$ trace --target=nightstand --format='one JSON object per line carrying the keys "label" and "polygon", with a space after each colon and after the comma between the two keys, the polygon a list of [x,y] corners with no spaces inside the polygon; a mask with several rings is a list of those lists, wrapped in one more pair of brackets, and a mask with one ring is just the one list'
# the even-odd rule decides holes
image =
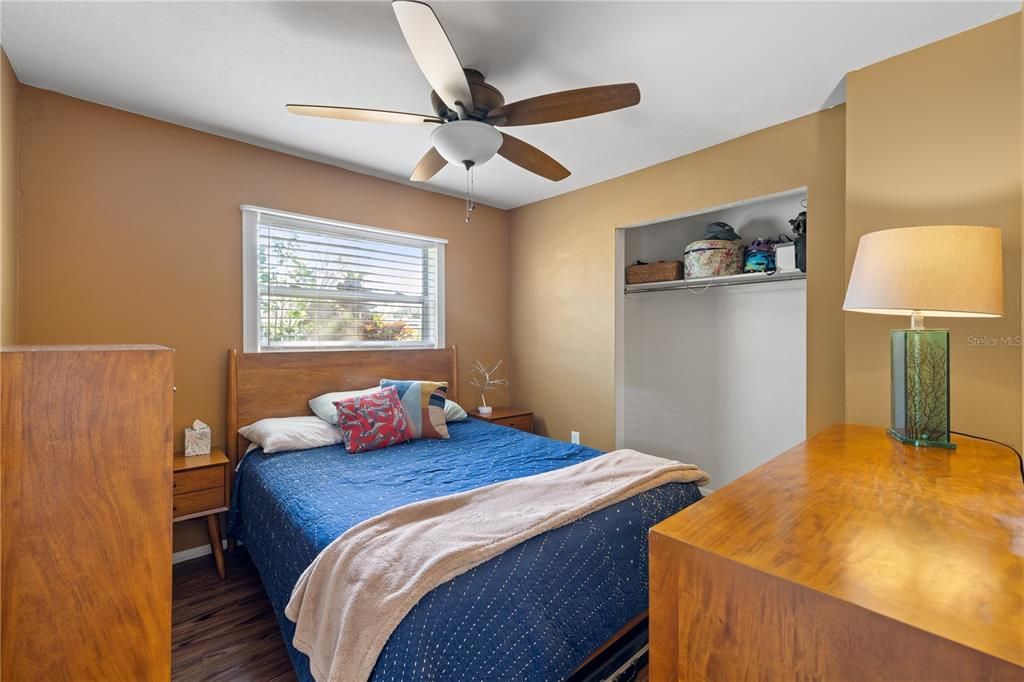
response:
{"label": "nightstand", "polygon": [[225,567],[220,529],[219,514],[228,510],[230,497],[228,469],[229,461],[220,449],[214,448],[209,455],[185,456],[181,454],[174,455],[173,478],[173,521],[177,522],[205,516],[218,576],[225,580]]}
{"label": "nightstand", "polygon": [[472,411],[468,413],[470,417],[506,426],[530,433],[533,433],[534,429],[533,412],[529,410],[506,407],[494,407],[492,413],[485,415],[481,414],[476,411]]}

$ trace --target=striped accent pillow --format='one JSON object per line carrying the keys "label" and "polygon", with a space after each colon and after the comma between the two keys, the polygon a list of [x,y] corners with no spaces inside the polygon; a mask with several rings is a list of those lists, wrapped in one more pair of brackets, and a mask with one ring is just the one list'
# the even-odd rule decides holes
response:
{"label": "striped accent pillow", "polygon": [[408,416],[412,439],[425,438],[448,439],[449,435],[444,414],[444,409],[448,386],[447,382],[417,381],[407,381],[383,379],[379,382],[381,387],[395,387]]}

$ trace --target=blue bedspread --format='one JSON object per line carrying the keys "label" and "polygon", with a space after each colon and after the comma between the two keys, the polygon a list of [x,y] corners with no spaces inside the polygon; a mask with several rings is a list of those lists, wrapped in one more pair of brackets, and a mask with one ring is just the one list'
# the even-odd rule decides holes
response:
{"label": "blue bedspread", "polygon": [[[701,498],[696,485],[675,483],[659,487],[530,540],[433,590],[410,612],[389,639],[374,669],[373,680],[555,680],[565,678],[584,658],[648,605],[647,528]],[[244,458],[236,477],[228,534],[244,542],[262,578],[300,681],[312,679],[307,658],[291,646],[295,626],[282,613],[297,579],[323,548],[353,525],[400,505],[577,464],[598,455],[598,451],[474,420],[450,424],[450,440],[419,440],[355,456],[347,455],[340,446],[268,455],[257,449]]]}

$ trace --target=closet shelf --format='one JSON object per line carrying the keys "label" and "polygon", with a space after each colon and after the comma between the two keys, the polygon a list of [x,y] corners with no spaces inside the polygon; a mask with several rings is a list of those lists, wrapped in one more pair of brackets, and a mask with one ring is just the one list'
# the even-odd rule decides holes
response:
{"label": "closet shelf", "polygon": [[690,279],[626,285],[624,294],[629,294],[683,289],[696,290],[702,290],[713,287],[762,284],[767,283],[800,280],[806,279],[806,274],[798,270],[777,272],[771,274],[758,272]]}

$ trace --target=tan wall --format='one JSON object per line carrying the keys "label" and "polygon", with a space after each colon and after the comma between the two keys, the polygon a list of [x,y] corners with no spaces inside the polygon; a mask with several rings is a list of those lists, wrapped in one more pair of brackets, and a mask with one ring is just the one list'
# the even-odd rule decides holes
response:
{"label": "tan wall", "polygon": [[844,108],[840,107],[807,116],[618,178],[511,211],[510,245],[512,358],[511,391],[513,403],[534,409],[543,433],[567,440],[570,430],[581,430],[583,442],[600,448],[614,447],[614,374],[615,228],[806,185],[809,191],[808,290],[808,432],[814,432],[843,419],[843,319],[840,311],[843,297],[844,141]]}
{"label": "tan wall", "polygon": [[[446,238],[446,332],[448,343],[459,345],[461,377],[467,378],[473,359],[508,360],[508,215],[503,211],[481,206],[466,225],[462,201],[221,138],[26,86],[21,89],[21,242],[20,343],[158,342],[176,349],[175,443],[180,447],[183,427],[198,417],[213,425],[215,444],[224,443],[226,349],[242,345],[241,204],[246,203]],[[177,549],[206,541],[194,528],[176,538]],[[468,407],[475,407],[474,394],[465,382],[459,387]]]}
{"label": "tan wall", "polygon": [[17,342],[17,273],[18,165],[17,105],[20,85],[5,53],[0,48],[0,344],[13,344]]}
{"label": "tan wall", "polygon": [[[849,74],[847,86],[847,264],[850,269],[859,237],[866,232],[890,227],[936,224],[972,224],[997,226],[1003,229],[1006,316],[998,320],[933,319],[930,326],[951,328],[951,421],[953,428],[1021,444],[1021,349],[1015,345],[1021,333],[1021,111],[1020,18],[1017,14]],[[851,313],[846,317],[846,402],[849,422],[886,425],[889,419],[888,330],[901,324],[895,318]],[[968,337],[992,337],[995,346],[971,346]]]}
{"label": "tan wall", "polygon": [[[176,348],[176,431],[197,416],[215,425],[215,442],[223,443],[224,349],[241,344],[241,225],[238,204],[249,203],[447,238],[447,337],[459,346],[464,378],[473,359],[509,359],[512,401],[536,410],[540,430],[560,439],[579,429],[585,443],[608,449],[614,445],[614,228],[805,185],[809,188],[808,371],[808,433],[841,420],[883,424],[888,420],[887,319],[840,313],[845,281],[859,234],[879,227],[940,222],[995,224],[1005,229],[1008,316],[1001,321],[955,322],[953,329],[954,426],[1021,444],[1021,350],[1010,345],[970,349],[967,335],[1018,336],[1021,330],[1020,221],[1022,207],[1020,19],[1018,15],[850,74],[847,105],[805,117],[588,188],[505,213],[482,206],[469,226],[462,221],[463,202],[27,87],[19,87],[21,223],[18,341],[25,343],[159,342]],[[7,183],[9,124],[7,101],[3,108],[3,226],[6,239],[12,183]],[[177,548],[199,544],[203,536],[193,531],[175,539]],[[4,259],[3,302],[8,309],[10,269]],[[4,90],[14,76],[4,62]],[[463,382],[464,399],[474,395]]]}

